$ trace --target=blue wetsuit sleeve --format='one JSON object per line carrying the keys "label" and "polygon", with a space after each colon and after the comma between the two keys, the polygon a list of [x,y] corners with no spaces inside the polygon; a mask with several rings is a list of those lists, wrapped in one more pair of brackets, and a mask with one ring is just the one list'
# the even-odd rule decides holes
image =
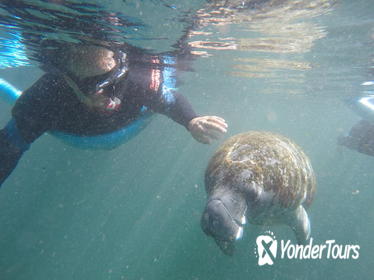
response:
{"label": "blue wetsuit sleeve", "polygon": [[174,58],[165,56],[161,56],[153,60],[159,61],[160,64],[142,65],[135,63],[132,64],[128,74],[128,81],[126,88],[128,91],[133,93],[135,103],[144,105],[155,112],[163,114],[169,117],[173,120],[187,128],[190,120],[198,116],[193,109],[189,101],[181,94],[176,91],[177,75],[176,62]]}
{"label": "blue wetsuit sleeve", "polygon": [[29,148],[29,144],[25,142],[20,133],[14,120],[12,119],[7,125],[4,129],[0,130],[0,187],[16,166],[23,153]]}
{"label": "blue wetsuit sleeve", "polygon": [[194,118],[198,116],[195,112],[191,104],[186,97],[179,93],[173,93],[174,98],[173,98],[172,102],[166,102],[165,110],[161,113],[163,113],[178,123],[179,123],[187,128],[190,121]]}
{"label": "blue wetsuit sleeve", "polygon": [[153,94],[155,95],[150,94],[146,104],[149,108],[158,113],[164,114],[169,117],[176,122],[188,128],[189,121],[198,116],[195,112],[190,103],[182,94],[175,92],[170,92],[166,94],[165,93]]}

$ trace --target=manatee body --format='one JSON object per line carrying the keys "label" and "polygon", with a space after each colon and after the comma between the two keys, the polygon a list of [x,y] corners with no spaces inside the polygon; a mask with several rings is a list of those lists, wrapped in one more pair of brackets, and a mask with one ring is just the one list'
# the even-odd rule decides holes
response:
{"label": "manatee body", "polygon": [[284,136],[269,132],[251,131],[246,133],[236,135],[227,140],[216,152],[211,159],[205,173],[205,183],[208,199],[201,221],[202,228],[206,234],[213,237],[225,254],[232,254],[234,250],[234,242],[242,237],[244,224],[248,221],[253,224],[264,225],[285,224],[291,227],[294,232],[299,243],[304,243],[310,238],[310,222],[305,208],[311,204],[315,192],[316,184],[315,176],[309,160],[299,146]]}

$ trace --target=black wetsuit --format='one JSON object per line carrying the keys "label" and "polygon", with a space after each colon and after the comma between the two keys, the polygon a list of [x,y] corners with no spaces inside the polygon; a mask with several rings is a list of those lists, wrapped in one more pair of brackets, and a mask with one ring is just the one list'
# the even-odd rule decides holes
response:
{"label": "black wetsuit", "polygon": [[[169,91],[165,94],[164,82],[160,74],[166,66],[158,62],[161,60],[150,57],[150,61],[130,61],[128,67],[128,73],[114,85],[107,87],[104,91],[115,91],[116,95],[122,102],[118,110],[100,111],[93,109],[82,103],[63,77],[55,73],[48,73],[43,76],[30,88],[23,93],[12,110],[13,119],[0,133],[0,185],[12,171],[23,153],[33,141],[48,131],[59,131],[84,136],[93,136],[113,132],[126,126],[139,117],[144,106],[155,112],[167,115],[175,121],[186,127],[191,119],[197,116],[188,101],[180,94]],[[85,92],[85,87],[96,84],[102,77],[96,77],[77,82],[80,89]]]}

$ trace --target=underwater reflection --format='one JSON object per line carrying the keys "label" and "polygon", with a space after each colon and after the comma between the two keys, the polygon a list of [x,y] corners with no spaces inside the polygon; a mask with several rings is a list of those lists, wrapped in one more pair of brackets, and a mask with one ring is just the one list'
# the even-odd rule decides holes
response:
{"label": "underwater reflection", "polygon": [[[232,75],[236,76],[252,78],[264,78],[273,77],[271,78],[281,77],[282,72],[278,71],[274,71],[275,69],[282,70],[288,70],[287,74],[289,81],[292,80],[292,82],[300,82],[300,79],[305,77],[301,71],[308,70],[312,68],[311,64],[309,62],[301,61],[296,61],[276,59],[272,59],[246,58],[237,58],[233,60],[243,64],[236,64],[233,66],[234,70],[230,72]],[[294,70],[290,72],[289,70]]]}
{"label": "underwater reflection", "polygon": [[[325,27],[313,22],[312,19],[330,12],[336,1],[321,0],[311,1],[295,1],[273,0],[269,1],[211,1],[209,6],[198,11],[199,29],[204,30],[209,30],[209,32],[192,32],[190,46],[194,48],[208,56],[211,50],[231,50],[253,52],[258,56],[265,57],[261,59],[236,58],[234,62],[232,75],[243,77],[269,78],[274,76],[273,70],[292,70],[301,72],[313,68],[309,62],[300,60],[300,56],[296,59],[291,55],[308,53],[314,45],[317,40],[324,38],[327,34]],[[284,55],[281,60],[268,57],[273,54]],[[233,32],[238,33],[247,35],[246,37],[241,36],[229,37]],[[202,40],[193,40],[202,35],[206,38]],[[303,78],[303,75],[295,76],[295,79]],[[217,39],[216,34],[220,35]]]}

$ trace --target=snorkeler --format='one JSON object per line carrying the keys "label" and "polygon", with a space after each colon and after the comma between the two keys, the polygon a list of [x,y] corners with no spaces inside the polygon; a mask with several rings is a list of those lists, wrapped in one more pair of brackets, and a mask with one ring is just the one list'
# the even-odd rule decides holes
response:
{"label": "snorkeler", "polygon": [[175,62],[171,56],[164,55],[151,55],[129,46],[119,50],[96,45],[72,44],[66,44],[57,51],[53,51],[46,55],[45,67],[46,73],[18,98],[12,110],[12,118],[4,129],[0,130],[0,186],[16,166],[22,155],[36,139],[46,132],[51,132],[75,139],[80,138],[85,141],[92,139],[100,139],[105,142],[110,141],[120,136],[124,136],[136,121],[147,116],[151,112],[163,114],[185,127],[196,141],[207,144],[220,137],[227,129],[227,125],[224,119],[216,116],[200,116],[196,114],[187,99],[174,90],[175,82]]}
{"label": "snorkeler", "polygon": [[366,120],[361,120],[353,126],[350,131],[349,135],[338,138],[338,143],[350,149],[370,156],[374,156],[374,123]]}

